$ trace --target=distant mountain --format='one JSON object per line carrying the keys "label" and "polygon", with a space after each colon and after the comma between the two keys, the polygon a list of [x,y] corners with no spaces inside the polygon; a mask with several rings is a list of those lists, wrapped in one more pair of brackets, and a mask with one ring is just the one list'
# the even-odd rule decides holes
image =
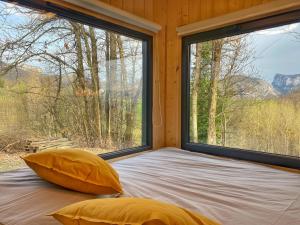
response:
{"label": "distant mountain", "polygon": [[274,88],[282,94],[288,94],[299,89],[300,89],[300,74],[291,75],[277,74],[274,77],[272,84]]}
{"label": "distant mountain", "polygon": [[[3,76],[1,78],[7,86],[12,86],[20,82],[22,82],[37,86],[42,84],[43,83],[46,85],[51,85],[58,82],[59,78],[59,76],[58,75],[46,74],[43,73],[42,69],[28,65],[22,65],[12,69],[7,73]],[[64,86],[68,86],[73,82],[75,78],[73,74],[69,74],[71,75],[63,75],[62,80],[62,85]],[[8,64],[2,63],[0,61],[0,73],[7,65]]]}
{"label": "distant mountain", "polygon": [[[29,65],[24,65],[23,67],[19,66],[15,68],[12,69],[2,77],[2,79],[10,83],[15,83],[19,81],[25,81],[35,79],[41,75],[41,70],[37,69],[39,68],[28,66]],[[1,70],[5,69],[6,66],[7,68],[7,64],[3,63],[0,62],[0,73],[1,71]]]}
{"label": "distant mountain", "polygon": [[249,98],[262,99],[278,97],[281,94],[273,88],[273,86],[263,79],[241,75],[234,75],[236,76],[231,76],[226,79],[226,83],[224,79],[221,83],[223,87],[221,90],[224,89],[223,90],[227,89],[226,93],[227,92],[230,95],[235,98]]}

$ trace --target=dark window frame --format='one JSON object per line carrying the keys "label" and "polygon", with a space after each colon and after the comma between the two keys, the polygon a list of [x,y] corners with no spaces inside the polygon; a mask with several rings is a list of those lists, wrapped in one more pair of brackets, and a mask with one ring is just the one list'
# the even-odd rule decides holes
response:
{"label": "dark window frame", "polygon": [[115,151],[107,153],[102,154],[98,155],[106,160],[153,149],[152,148],[152,86],[153,56],[153,37],[150,35],[124,27],[89,15],[84,14],[80,12],[69,9],[67,9],[52,3],[35,0],[0,0],[9,3],[16,3],[21,6],[38,10],[55,13],[57,16],[97,28],[114,32],[135,39],[142,41],[143,69],[143,87],[142,96],[143,102],[142,107],[142,119],[143,117],[142,126],[142,141],[143,145],[136,147],[122,149]]}
{"label": "dark window frame", "polygon": [[256,31],[288,24],[295,22],[300,22],[300,10],[293,11],[250,21],[213,30],[182,37],[182,71],[181,114],[181,145],[184,150],[220,156],[263,163],[293,168],[300,169],[300,158],[298,157],[267,153],[258,151],[245,149],[226,147],[206,144],[198,143],[192,143],[189,141],[190,125],[189,123],[190,109],[190,48],[191,44],[213,40]]}

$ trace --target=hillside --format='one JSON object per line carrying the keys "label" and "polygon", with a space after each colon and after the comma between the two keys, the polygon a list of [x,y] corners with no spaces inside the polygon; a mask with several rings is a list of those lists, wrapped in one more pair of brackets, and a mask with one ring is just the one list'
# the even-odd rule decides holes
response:
{"label": "hillside", "polygon": [[[28,65],[23,65],[10,70],[8,73],[1,77],[0,78],[1,83],[0,87],[4,85],[7,87],[10,87],[15,85],[18,83],[23,82],[27,84],[30,86],[37,87],[43,84],[48,85],[52,85],[57,86],[57,83],[59,79],[59,76],[57,75],[48,74],[44,74],[42,70],[36,67],[35,67]],[[70,86],[70,85],[74,80],[74,76],[73,74],[67,75],[64,74],[62,77],[62,86],[65,87]],[[0,62],[0,72],[5,66],[5,64]]]}
{"label": "hillside", "polygon": [[271,84],[264,80],[259,78],[246,76],[242,75],[237,75],[235,76],[231,76],[225,80],[221,80],[221,90],[227,90],[227,93],[230,93],[231,96],[235,98],[249,98],[262,99],[278,97],[281,94],[276,90],[275,90]]}
{"label": "hillside", "polygon": [[[5,85],[14,85],[19,82],[21,81],[26,82],[31,81],[35,81],[39,78],[42,73],[42,71],[37,68],[25,65],[25,66],[13,68],[7,73],[3,76],[2,75],[1,80],[3,80]],[[4,69],[6,65],[6,64],[0,62],[0,71]]]}

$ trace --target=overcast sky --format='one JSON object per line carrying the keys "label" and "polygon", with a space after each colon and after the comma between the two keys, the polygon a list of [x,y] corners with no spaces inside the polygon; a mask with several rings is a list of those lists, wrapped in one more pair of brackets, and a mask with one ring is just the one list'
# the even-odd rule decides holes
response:
{"label": "overcast sky", "polygon": [[[276,73],[287,74],[300,74],[300,23],[294,23],[294,24],[282,26],[275,28],[259,31],[253,33],[248,37],[251,44],[255,52],[255,56],[254,65],[258,71],[260,77],[272,83],[273,78]],[[295,32],[298,32],[298,41],[295,37]]]}

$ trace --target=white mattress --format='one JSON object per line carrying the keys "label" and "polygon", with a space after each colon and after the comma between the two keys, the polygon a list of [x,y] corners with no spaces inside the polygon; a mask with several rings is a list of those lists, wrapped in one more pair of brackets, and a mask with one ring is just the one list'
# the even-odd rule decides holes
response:
{"label": "white mattress", "polygon": [[294,173],[277,169],[267,166],[250,162],[212,156],[170,148],[144,154],[139,156],[119,161],[113,164],[114,168],[118,171],[126,194],[130,196],[152,198],[176,204],[183,207],[199,212],[208,217],[213,218],[225,225],[300,225],[300,173]]}

